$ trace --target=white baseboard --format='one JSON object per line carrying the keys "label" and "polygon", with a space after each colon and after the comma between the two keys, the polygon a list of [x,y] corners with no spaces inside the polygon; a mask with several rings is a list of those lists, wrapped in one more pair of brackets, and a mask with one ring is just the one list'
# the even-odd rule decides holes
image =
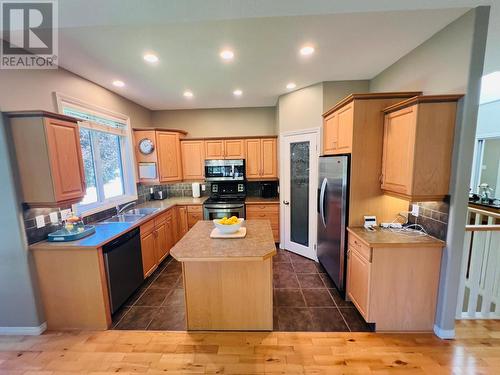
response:
{"label": "white baseboard", "polygon": [[447,330],[442,329],[436,325],[434,325],[434,332],[439,338],[444,339],[454,339],[455,337],[455,329]]}
{"label": "white baseboard", "polygon": [[45,322],[40,325],[41,326],[29,327],[0,327],[0,335],[31,335],[29,336],[41,335],[47,328],[47,323]]}

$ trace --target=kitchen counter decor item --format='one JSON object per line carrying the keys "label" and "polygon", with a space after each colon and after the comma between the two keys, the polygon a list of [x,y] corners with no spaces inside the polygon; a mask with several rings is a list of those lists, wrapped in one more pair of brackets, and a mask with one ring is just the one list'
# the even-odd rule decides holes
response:
{"label": "kitchen counter decor item", "polygon": [[91,235],[95,233],[95,226],[91,225],[84,225],[82,226],[75,226],[72,230],[68,230],[64,228],[56,231],[48,235],[48,242],[65,242],[78,240]]}
{"label": "kitchen counter decor item", "polygon": [[237,218],[233,216],[232,218],[214,219],[213,222],[215,226],[219,233],[224,234],[230,234],[238,232],[240,229],[244,220],[243,218]]}

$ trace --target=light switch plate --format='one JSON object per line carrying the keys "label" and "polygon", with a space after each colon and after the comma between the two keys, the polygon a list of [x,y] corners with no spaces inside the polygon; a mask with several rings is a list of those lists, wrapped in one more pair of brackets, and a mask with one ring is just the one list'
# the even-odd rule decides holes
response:
{"label": "light switch plate", "polygon": [[58,213],[56,212],[51,212],[49,215],[51,223],[53,224],[57,224],[59,221],[58,217]]}
{"label": "light switch plate", "polygon": [[412,204],[412,209],[411,213],[413,216],[418,217],[419,215],[419,206],[416,204]]}
{"label": "light switch plate", "polygon": [[71,209],[60,210],[61,218],[62,220],[66,220],[67,218],[71,217],[71,213],[72,213]]}
{"label": "light switch plate", "polygon": [[35,217],[36,223],[37,228],[41,228],[45,226],[45,220],[44,215],[40,215]]}
{"label": "light switch plate", "polygon": [[206,191],[206,185],[204,184],[201,185],[201,190],[204,191]]}

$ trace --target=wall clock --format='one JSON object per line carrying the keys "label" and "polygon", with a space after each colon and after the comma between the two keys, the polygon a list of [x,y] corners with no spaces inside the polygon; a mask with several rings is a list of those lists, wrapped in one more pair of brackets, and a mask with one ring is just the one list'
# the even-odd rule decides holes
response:
{"label": "wall clock", "polygon": [[144,138],[139,141],[139,150],[142,154],[147,155],[151,154],[153,152],[154,148],[154,144],[152,140],[148,138]]}

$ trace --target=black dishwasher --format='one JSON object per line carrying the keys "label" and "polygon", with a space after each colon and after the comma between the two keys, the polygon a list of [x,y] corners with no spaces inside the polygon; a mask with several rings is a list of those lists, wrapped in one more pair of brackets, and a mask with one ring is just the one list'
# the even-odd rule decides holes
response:
{"label": "black dishwasher", "polygon": [[103,246],[104,261],[106,269],[111,311],[114,314],[128,298],[140,287],[144,280],[143,271],[141,249],[140,234],[139,227],[117,238]]}

